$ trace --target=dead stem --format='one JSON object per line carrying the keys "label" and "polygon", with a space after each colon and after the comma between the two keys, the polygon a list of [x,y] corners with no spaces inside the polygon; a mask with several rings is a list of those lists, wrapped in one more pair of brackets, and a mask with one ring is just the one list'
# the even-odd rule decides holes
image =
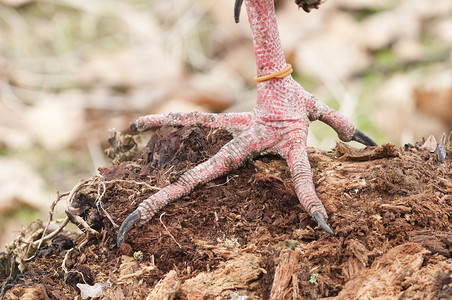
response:
{"label": "dead stem", "polygon": [[85,284],[88,284],[85,279],[85,277],[83,273],[79,271],[68,271],[65,265],[69,255],[74,249],[75,248],[70,248],[66,253],[62,262],[61,267],[63,270],[65,275],[71,273],[75,273],[80,274],[82,279]]}
{"label": "dead stem", "polygon": [[[26,254],[27,252],[27,255],[32,248],[37,250],[41,247],[42,243],[53,238],[54,237],[59,234],[68,223],[69,222],[69,218],[67,217],[63,220],[62,224],[58,227],[59,228],[46,236],[44,236],[46,233],[50,224],[53,220],[53,218],[56,206],[59,201],[64,197],[69,195],[71,193],[67,192],[61,194],[57,191],[57,198],[52,203],[49,210],[49,219],[45,228],[42,234],[43,236],[42,238],[29,244],[28,247]],[[29,261],[33,259],[36,255],[37,251],[35,251],[33,255],[30,257],[25,259],[24,261]]]}
{"label": "dead stem", "polygon": [[[103,206],[102,204],[102,200],[106,192],[107,188],[106,189],[106,184],[124,183],[128,183],[138,185],[143,185],[147,187],[148,189],[153,190],[160,190],[160,188],[152,186],[145,182],[139,182],[131,180],[111,180],[109,181],[99,181],[102,187],[103,187],[103,191],[102,192],[95,202],[98,209],[102,210],[102,211],[112,224],[115,228],[119,228],[119,224],[118,226],[114,221],[112,217]],[[100,190],[100,185],[98,188],[98,194],[100,193],[99,188]],[[101,178],[97,177],[99,178],[94,179],[94,181],[96,181]]]}
{"label": "dead stem", "polygon": [[[98,198],[95,203],[99,210],[99,208],[100,208],[104,214],[109,220],[115,228],[119,228],[119,225],[116,224],[110,214],[105,210],[103,206],[102,199],[105,194],[106,190],[106,186],[105,182],[102,181],[101,183],[103,188],[103,192],[102,193]],[[99,192],[99,189],[98,190]]]}
{"label": "dead stem", "polygon": [[[71,205],[79,191],[83,189],[92,189],[92,191],[96,190],[98,197],[95,202],[97,207],[109,220],[114,227],[116,228],[120,227],[114,222],[113,218],[102,205],[102,200],[104,197],[107,190],[106,184],[128,183],[134,185],[142,185],[151,190],[160,190],[160,188],[152,186],[145,182],[139,182],[131,180],[115,180],[103,181],[101,177],[96,176],[91,179],[87,181],[82,180],[73,188],[69,194],[68,199],[68,207],[71,207]],[[79,225],[84,229],[92,234],[92,235],[97,236],[99,233],[93,229],[79,216],[73,214],[68,211],[66,211],[70,221],[77,225]],[[100,192],[100,187],[102,187],[104,191]]]}
{"label": "dead stem", "polygon": [[69,249],[66,253],[62,262],[61,267],[65,274],[68,272],[66,266],[65,267],[66,261],[67,259],[69,254],[74,250],[74,248],[70,248],[72,249]]}
{"label": "dead stem", "polygon": [[123,282],[124,280],[132,278],[138,277],[146,273],[155,269],[157,267],[153,266],[145,266],[145,267],[141,269],[134,273],[130,274],[124,275],[118,278],[118,283],[116,284],[123,284],[126,282]]}
{"label": "dead stem", "polygon": [[68,207],[70,207],[73,199],[74,199],[76,193],[83,187],[85,183],[90,182],[93,180],[87,181],[86,181],[82,179],[76,184],[70,192],[67,199],[67,203]]}
{"label": "dead stem", "polygon": [[145,182],[140,182],[132,180],[112,180],[108,181],[101,181],[105,183],[105,184],[114,183],[127,183],[140,185],[144,185],[148,188],[152,190],[161,190],[161,188],[153,186]]}
{"label": "dead stem", "polygon": [[169,235],[175,242],[179,247],[181,250],[182,248],[181,246],[174,237],[169,231],[164,223],[163,224],[162,218],[165,213],[164,211],[160,216],[160,218],[159,218],[161,223]]}
{"label": "dead stem", "polygon": [[232,180],[240,176],[236,175],[230,175],[232,176],[227,176],[226,179],[227,180],[223,183],[210,186],[209,188],[218,187],[226,185]]}
{"label": "dead stem", "polygon": [[[79,228],[83,230],[87,230],[85,231],[94,235],[94,236],[98,236],[99,234],[99,232],[91,228],[87,222],[81,217],[77,215],[74,215],[67,211],[66,212],[71,222],[79,226]],[[81,225],[82,228],[80,228]]]}

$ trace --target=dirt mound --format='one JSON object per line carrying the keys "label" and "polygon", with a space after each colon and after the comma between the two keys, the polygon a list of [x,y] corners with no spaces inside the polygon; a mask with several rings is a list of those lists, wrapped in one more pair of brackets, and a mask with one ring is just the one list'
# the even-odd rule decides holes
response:
{"label": "dirt mound", "polygon": [[[397,149],[389,143],[373,149],[356,150],[341,143],[331,152],[308,149],[317,193],[330,215],[329,224],[336,234],[333,238],[315,226],[315,222],[303,210],[296,197],[286,162],[274,156],[262,157],[247,163],[241,168],[197,188],[190,194],[168,205],[147,224],[131,230],[120,250],[116,245],[117,227],[137,205],[160,188],[174,181],[180,174],[211,156],[231,138],[226,132],[195,127],[185,128],[164,127],[155,132],[145,148],[132,159],[100,170],[100,175],[79,183],[72,192],[60,195],[69,200],[68,219],[82,230],[78,235],[65,229],[56,236],[56,229],[46,228],[46,232],[55,232],[51,239],[39,240],[45,235],[42,224],[10,245],[10,254],[2,254],[0,275],[3,282],[2,294],[7,300],[26,296],[30,299],[72,299],[78,295],[114,299],[284,299],[335,297],[339,299],[389,297],[404,299],[450,299],[452,295],[452,238],[451,227],[452,205],[452,154],[450,145],[446,146],[447,158],[440,164],[428,150],[413,146]],[[24,257],[34,253],[33,257],[25,262]]]}

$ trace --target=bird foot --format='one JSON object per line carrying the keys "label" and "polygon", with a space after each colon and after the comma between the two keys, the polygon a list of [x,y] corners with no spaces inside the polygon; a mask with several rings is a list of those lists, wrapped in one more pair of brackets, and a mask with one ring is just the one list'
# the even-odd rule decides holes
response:
{"label": "bird foot", "polygon": [[[199,113],[176,113],[151,115],[140,118],[130,126],[135,131],[141,132],[153,128],[167,125],[172,126],[185,126],[194,125],[225,129],[233,133],[234,138],[220,149],[213,157],[181,175],[177,181],[167,186],[143,201],[133,213],[126,218],[119,230],[117,242],[119,247],[132,226],[142,224],[150,220],[159,210],[172,201],[190,193],[195,187],[225,174],[241,166],[244,162],[261,154],[275,153],[281,156],[287,161],[298,198],[303,207],[317,222],[323,230],[330,234],[334,234],[326,222],[328,218],[326,210],[316,194],[306,148],[309,121],[319,120],[326,123],[336,131],[340,139],[346,142],[354,140],[368,146],[376,146],[375,142],[355,127],[351,120],[332,109],[304,90],[291,76],[292,68],[285,60],[277,27],[273,0],[245,0],[247,11],[252,31],[258,73],[255,79],[257,83],[257,98],[256,107],[253,112],[217,114]],[[235,0],[234,16],[237,22],[243,0]],[[306,0],[301,2],[316,6],[317,0]]]}
{"label": "bird foot", "polygon": [[[333,231],[327,224],[327,214],[320,199],[316,196],[306,149],[306,137],[308,124],[304,122],[305,118],[298,120],[280,121],[276,127],[274,122],[265,122],[256,117],[256,112],[244,113],[212,114],[196,112],[192,113],[172,113],[160,115],[149,115],[140,118],[130,126],[135,130],[140,132],[165,125],[182,126],[200,125],[212,128],[223,128],[234,132],[237,136],[221,148],[219,152],[205,162],[186,172],[179,177],[177,181],[154,194],[140,204],[138,208],[125,219],[120,228],[117,237],[117,245],[120,246],[123,242],[128,231],[134,226],[146,223],[162,208],[172,201],[189,193],[197,186],[207,182],[241,166],[245,161],[253,158],[263,153],[271,153],[278,154],[287,160],[294,183],[297,195],[304,208],[316,221],[325,232],[334,235]],[[354,140],[369,146],[377,145],[363,133],[347,123],[346,127],[354,133],[341,133],[345,136],[351,136],[350,140]],[[334,119],[338,118],[338,113],[334,112]],[[314,109],[317,117],[319,109]],[[305,101],[305,97],[299,99]],[[327,116],[324,120],[329,120]]]}

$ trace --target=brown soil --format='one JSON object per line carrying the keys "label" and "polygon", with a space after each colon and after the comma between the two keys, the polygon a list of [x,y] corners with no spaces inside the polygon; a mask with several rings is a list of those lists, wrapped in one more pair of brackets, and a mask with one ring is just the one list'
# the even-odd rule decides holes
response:
{"label": "brown soil", "polygon": [[[323,297],[336,297],[340,299],[368,299],[378,297],[405,299],[452,299],[452,225],[452,149],[448,143],[446,161],[439,163],[434,154],[417,146],[396,149],[390,143],[371,149],[358,150],[341,143],[331,152],[308,148],[317,193],[330,215],[329,223],[336,235],[332,237],[320,230],[310,216],[304,212],[295,195],[286,162],[277,157],[266,156],[247,163],[241,168],[195,189],[192,193],[168,205],[147,224],[130,231],[123,246],[119,250],[115,243],[118,225],[142,201],[161,187],[170,183],[183,172],[210,157],[231,138],[227,133],[195,127],[185,128],[164,127],[154,133],[146,147],[131,160],[100,169],[100,175],[79,183],[68,196],[70,205],[68,212],[71,221],[81,228],[83,233],[77,235],[66,229],[52,239],[36,245],[43,233],[40,225],[31,233],[23,233],[10,249],[12,254],[0,256],[2,295],[5,299],[75,299],[85,288],[81,284],[110,283],[101,294],[102,299],[216,299],[315,299]],[[36,247],[35,257],[26,263],[22,256],[31,255]],[[23,272],[9,272],[17,265]]]}

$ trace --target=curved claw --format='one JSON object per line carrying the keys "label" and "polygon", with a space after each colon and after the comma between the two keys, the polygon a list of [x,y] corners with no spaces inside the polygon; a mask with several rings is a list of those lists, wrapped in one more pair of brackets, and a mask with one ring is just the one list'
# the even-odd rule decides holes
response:
{"label": "curved claw", "polygon": [[352,138],[352,140],[358,142],[367,146],[378,146],[372,139],[362,132],[359,130],[357,128]]}
{"label": "curved claw", "polygon": [[240,14],[243,1],[244,0],[236,0],[234,6],[234,19],[236,23],[239,23],[240,19]]}
{"label": "curved claw", "polygon": [[135,133],[139,133],[138,127],[136,123],[137,122],[132,122],[130,125],[131,132],[132,131]]}
{"label": "curved claw", "polygon": [[334,232],[332,230],[328,225],[324,217],[320,212],[317,211],[313,213],[313,217],[318,224],[323,230],[329,234],[334,236]]}
{"label": "curved claw", "polygon": [[132,226],[138,224],[141,219],[141,215],[139,211],[137,210],[136,210],[130,214],[124,221],[121,225],[118,232],[117,237],[117,245],[119,248],[122,244],[125,238],[125,236],[128,232]]}

